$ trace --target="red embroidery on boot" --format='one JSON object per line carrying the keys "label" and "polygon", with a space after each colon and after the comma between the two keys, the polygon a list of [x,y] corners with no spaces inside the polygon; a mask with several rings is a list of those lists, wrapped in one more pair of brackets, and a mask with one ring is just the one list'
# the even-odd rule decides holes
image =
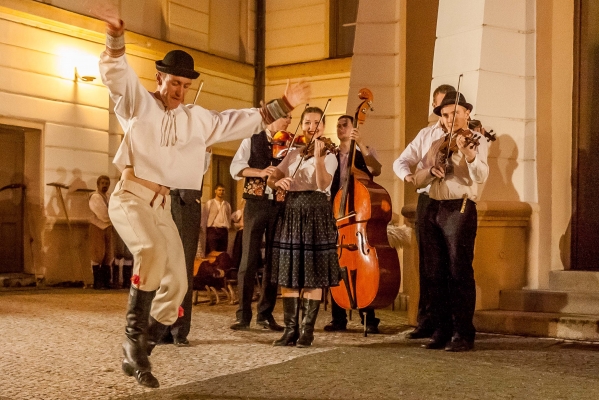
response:
{"label": "red embroidery on boot", "polygon": [[179,305],[178,316],[180,318],[184,316],[184,310],[181,305],[180,307]]}
{"label": "red embroidery on boot", "polygon": [[138,285],[140,281],[140,276],[136,274],[131,277],[131,281],[134,285]]}

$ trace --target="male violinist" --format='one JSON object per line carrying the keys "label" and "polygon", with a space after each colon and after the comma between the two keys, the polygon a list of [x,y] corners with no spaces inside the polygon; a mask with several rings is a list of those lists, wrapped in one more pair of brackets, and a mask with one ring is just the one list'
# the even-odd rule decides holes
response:
{"label": "male violinist", "polygon": [[[430,168],[434,164],[427,164],[428,161],[425,156],[429,150],[432,143],[445,135],[446,130],[439,116],[433,113],[436,122],[422,129],[417,135],[407,146],[393,165],[393,170],[398,177],[408,183],[414,183],[411,168],[416,167],[420,169]],[[417,203],[416,222],[416,237],[419,249],[419,282],[420,290],[418,307],[417,328],[407,335],[408,339],[430,338],[434,331],[430,318],[430,312],[427,282],[424,278],[424,263],[421,241],[429,235],[424,229],[422,224],[423,212],[429,201],[429,187],[417,189],[419,194]],[[434,90],[432,103],[433,109],[440,105],[447,92],[456,91],[452,85],[442,84]]]}
{"label": "male violinist", "polygon": [[[351,140],[356,141],[356,148],[354,164],[356,168],[362,171],[371,177],[380,175],[382,165],[377,161],[375,149],[365,145],[358,129],[353,127],[354,118],[349,115],[343,115],[338,118],[337,127],[337,136],[340,141],[339,150],[337,157],[338,163],[338,167],[333,178],[331,189],[331,201],[333,201],[337,192],[341,190],[349,172],[348,166],[348,162]],[[342,308],[332,298],[332,320],[324,328],[325,331],[342,331],[346,330],[347,320],[347,312]],[[359,310],[360,315],[363,325],[364,321],[364,314],[366,314],[366,332],[375,334],[379,332],[378,327],[380,319],[376,318],[374,309],[367,308]]]}
{"label": "male violinist", "polygon": [[413,182],[418,189],[430,185],[430,201],[424,211],[423,228],[428,234],[420,240],[424,263],[423,273],[429,289],[431,316],[435,330],[431,340],[425,347],[429,349],[443,349],[454,352],[471,350],[474,344],[475,330],[472,321],[474,315],[476,295],[473,266],[474,248],[477,226],[477,216],[476,203],[479,199],[479,186],[486,181],[489,171],[487,162],[488,146],[486,141],[482,140],[479,145],[470,141],[475,134],[468,129],[468,120],[472,107],[461,93],[449,92],[434,110],[449,131],[444,137],[433,142],[427,156],[431,160],[447,160],[443,162],[438,161],[431,167],[418,170],[413,177]]}
{"label": "male violinist", "polygon": [[[234,179],[239,180],[244,177],[243,197],[245,201],[244,212],[244,224],[242,240],[242,255],[238,273],[239,305],[236,314],[236,322],[229,327],[234,330],[249,330],[252,315],[251,302],[253,297],[255,277],[258,269],[264,266],[260,297],[257,307],[257,313],[256,324],[262,328],[277,331],[282,331],[283,327],[276,323],[272,314],[275,306],[277,294],[277,284],[271,283],[272,259],[272,246],[277,220],[284,203],[278,202],[274,198],[272,189],[266,185],[266,181],[281,160],[274,157],[272,140],[274,135],[279,131],[285,131],[291,122],[291,113],[284,117],[277,119],[258,134],[243,140],[231,163],[230,172]],[[261,249],[263,238],[265,243],[265,259],[263,264]]]}

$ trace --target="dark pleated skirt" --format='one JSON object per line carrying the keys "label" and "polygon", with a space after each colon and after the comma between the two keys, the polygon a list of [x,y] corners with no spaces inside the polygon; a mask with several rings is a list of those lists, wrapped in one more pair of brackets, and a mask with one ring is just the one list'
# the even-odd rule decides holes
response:
{"label": "dark pleated skirt", "polygon": [[273,246],[272,265],[272,277],[273,281],[284,287],[297,289],[306,288],[319,288],[339,285],[339,266],[336,248],[337,240],[337,229],[330,204],[325,193],[314,191],[304,191],[302,192],[287,192],[284,214],[277,224]]}

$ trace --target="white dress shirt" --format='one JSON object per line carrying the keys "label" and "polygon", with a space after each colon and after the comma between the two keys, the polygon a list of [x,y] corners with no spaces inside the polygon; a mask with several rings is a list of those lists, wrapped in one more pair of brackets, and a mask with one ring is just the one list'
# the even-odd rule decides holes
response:
{"label": "white dress shirt", "polygon": [[[251,155],[251,138],[247,138],[242,141],[240,146],[232,160],[230,167],[230,173],[232,177],[236,180],[240,180],[245,178],[239,174],[245,169],[250,167],[248,163]],[[272,133],[268,129],[264,129],[265,132],[269,141],[273,140],[272,139]],[[272,199],[272,189],[266,185],[265,192]]]}
{"label": "white dress shirt", "polygon": [[[426,156],[433,142],[443,137],[445,134],[439,121],[432,126],[421,129],[417,135],[408,145],[401,154],[399,158],[394,161],[393,165],[393,169],[395,173],[400,179],[405,180],[406,176],[412,173],[411,169],[415,166],[419,169],[430,169],[434,164]],[[418,192],[428,192],[428,187],[418,189]]]}
{"label": "white dress shirt", "polygon": [[94,225],[103,230],[107,228],[112,225],[109,217],[108,210],[108,204],[109,198],[100,193],[96,190],[89,198],[89,205],[90,209],[93,213],[93,217],[90,217],[89,222]]}

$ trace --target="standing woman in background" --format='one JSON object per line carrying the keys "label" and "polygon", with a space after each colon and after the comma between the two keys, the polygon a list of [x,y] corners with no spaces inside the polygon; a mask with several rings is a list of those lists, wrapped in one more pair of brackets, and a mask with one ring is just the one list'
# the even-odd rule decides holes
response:
{"label": "standing woman in background", "polygon": [[[322,296],[322,289],[331,286],[337,286],[339,282],[339,264],[336,250],[337,238],[337,228],[329,200],[331,183],[338,164],[335,154],[326,151],[323,141],[318,140],[324,131],[324,116],[319,124],[323,111],[316,107],[307,107],[301,115],[302,129],[308,143],[314,138],[313,158],[306,156],[302,162],[302,150],[296,149],[290,152],[268,179],[268,184],[272,189],[286,191],[286,203],[283,218],[278,222],[273,246],[272,271],[273,280],[277,279],[282,291],[285,329],[282,337],[272,344],[276,346],[284,346],[297,344],[298,347],[309,347],[314,339],[313,332]],[[304,313],[300,330],[298,324],[300,306]],[[299,298],[303,289],[303,298]]]}

